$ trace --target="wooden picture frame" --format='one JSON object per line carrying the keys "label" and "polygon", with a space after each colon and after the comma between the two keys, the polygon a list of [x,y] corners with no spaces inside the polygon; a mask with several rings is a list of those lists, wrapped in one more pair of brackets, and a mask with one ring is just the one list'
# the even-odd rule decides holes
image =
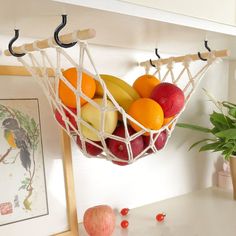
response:
{"label": "wooden picture frame", "polygon": [[[67,231],[61,232],[54,234],[56,236],[77,236],[79,235],[79,231],[77,218],[76,201],[74,184],[73,169],[72,160],[71,143],[70,138],[67,134],[62,128],[61,131],[61,140],[63,160],[63,164],[64,174],[66,202],[67,212],[67,216],[69,228]],[[12,66],[0,65],[0,75],[9,76],[33,76],[22,66]]]}

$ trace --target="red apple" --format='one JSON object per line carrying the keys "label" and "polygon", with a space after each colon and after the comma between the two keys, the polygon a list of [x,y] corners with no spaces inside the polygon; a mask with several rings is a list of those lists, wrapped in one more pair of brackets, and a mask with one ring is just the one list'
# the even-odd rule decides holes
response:
{"label": "red apple", "polygon": [[[118,158],[122,160],[129,160],[129,157],[127,147],[125,143],[126,142],[124,142],[109,138],[107,144],[108,142],[108,147],[113,154]],[[143,151],[144,147],[143,139],[141,135],[130,142],[133,155],[133,158],[137,156]],[[125,138],[125,129],[123,125],[121,125],[117,127],[113,134],[114,135]],[[112,162],[114,163],[122,166],[127,165],[129,164],[125,162],[113,161]],[[128,127],[128,131],[130,135],[132,135],[136,132],[130,127]]]}
{"label": "red apple", "polygon": [[[167,131],[165,130],[163,130],[159,135],[157,139],[154,144],[157,150],[161,150],[164,146],[166,142],[167,138]],[[144,149],[149,146],[150,142],[150,136],[143,136],[144,145]],[[152,153],[154,151],[151,148],[147,150],[148,153]],[[157,135],[154,135],[154,139],[156,136]]]}
{"label": "red apple", "polygon": [[179,113],[183,107],[185,102],[184,94],[182,90],[175,85],[174,85],[170,83],[161,83],[155,87],[152,92],[150,98],[156,101],[162,108],[164,112],[164,117],[167,118],[175,115]]}
{"label": "red apple", "polygon": [[[70,126],[69,124],[69,129],[72,130],[74,130],[71,125],[72,125],[76,128],[74,129],[77,129],[77,124],[73,115],[65,109],[63,108],[64,111],[66,116],[69,120],[69,121],[71,124]],[[65,128],[66,128],[66,126],[65,121],[64,121],[62,116],[58,110],[55,110],[55,116],[56,120],[60,123],[59,124]],[[70,111],[76,115],[77,113],[77,112],[76,108],[68,108]]]}
{"label": "red apple", "polygon": [[116,218],[114,213],[111,207],[106,205],[100,205],[87,209],[84,215],[83,220],[84,226],[87,232],[90,236],[111,236],[115,228],[115,224]]}
{"label": "red apple", "polygon": [[[101,146],[101,148],[98,147],[88,142],[85,142],[85,145],[87,153],[93,156],[96,156],[102,153],[103,150],[102,149],[102,143],[98,141],[92,141],[95,143],[100,146]],[[77,136],[77,142],[78,146],[82,149],[82,144],[79,136]]]}

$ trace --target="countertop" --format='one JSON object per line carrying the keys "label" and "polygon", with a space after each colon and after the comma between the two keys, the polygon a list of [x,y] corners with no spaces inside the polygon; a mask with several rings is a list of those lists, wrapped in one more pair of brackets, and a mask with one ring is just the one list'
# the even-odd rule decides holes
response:
{"label": "countertop", "polygon": [[[233,195],[231,191],[227,191],[216,187],[212,187],[173,198],[161,201],[130,210],[129,214],[125,217],[117,216],[116,223],[116,229],[112,236],[194,236],[236,236],[236,201],[233,200]],[[163,211],[166,215],[165,222],[160,223],[155,220],[155,215]],[[129,222],[129,226],[127,229],[123,229],[119,226],[122,219],[127,219]],[[80,224],[80,236],[84,236],[87,235],[82,224]]]}

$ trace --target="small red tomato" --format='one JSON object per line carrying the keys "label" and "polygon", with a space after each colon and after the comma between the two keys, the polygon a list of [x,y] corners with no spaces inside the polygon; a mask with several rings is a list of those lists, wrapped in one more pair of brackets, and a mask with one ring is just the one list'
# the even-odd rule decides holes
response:
{"label": "small red tomato", "polygon": [[121,227],[125,229],[126,228],[129,226],[129,222],[127,220],[123,220],[120,225],[121,225]]}
{"label": "small red tomato", "polygon": [[158,222],[162,222],[165,218],[166,215],[164,213],[160,213],[156,215],[156,219]]}
{"label": "small red tomato", "polygon": [[129,210],[129,208],[123,208],[120,212],[121,215],[124,216],[128,214]]}

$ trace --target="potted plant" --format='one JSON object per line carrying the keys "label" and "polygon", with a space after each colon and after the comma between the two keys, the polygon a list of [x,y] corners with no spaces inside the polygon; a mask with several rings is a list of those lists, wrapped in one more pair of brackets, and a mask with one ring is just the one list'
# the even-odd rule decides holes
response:
{"label": "potted plant", "polygon": [[209,119],[212,127],[203,127],[198,125],[182,123],[177,124],[178,127],[186,128],[201,132],[208,134],[207,137],[192,144],[189,150],[198,145],[201,145],[199,151],[206,151],[221,152],[221,153],[225,160],[229,161],[230,165],[231,175],[233,184],[234,196],[235,201],[236,199],[236,104],[226,101],[221,102],[216,100],[210,93],[204,90],[210,99],[210,101],[214,103],[217,109],[217,111],[214,110],[212,114],[209,115]]}

